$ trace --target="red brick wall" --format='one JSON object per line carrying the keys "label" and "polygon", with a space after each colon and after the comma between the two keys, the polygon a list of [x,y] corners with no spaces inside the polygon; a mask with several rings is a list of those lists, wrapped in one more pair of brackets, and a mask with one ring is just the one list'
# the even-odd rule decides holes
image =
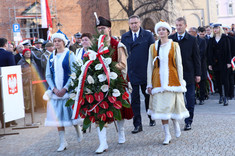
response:
{"label": "red brick wall", "polygon": [[[93,12],[96,11],[98,15],[98,16],[102,16],[108,18],[109,20],[109,7],[108,0],[56,0],[57,18],[53,20],[53,32],[56,32],[57,30],[56,24],[59,22],[63,25],[60,29],[69,37],[78,32],[89,32],[93,33],[96,31],[94,30],[95,24],[95,18]],[[20,15],[21,12],[25,10],[28,6],[35,2],[35,0],[1,0],[0,19],[0,37],[4,37],[8,39],[9,40],[13,40],[12,35],[12,24],[15,23],[14,20],[14,13],[13,9],[15,5],[16,8],[22,8],[20,9],[15,9],[18,11],[15,15]],[[11,8],[11,14],[9,17],[9,8]],[[50,4],[50,2],[52,0],[48,0]],[[37,1],[40,2],[40,0]]]}

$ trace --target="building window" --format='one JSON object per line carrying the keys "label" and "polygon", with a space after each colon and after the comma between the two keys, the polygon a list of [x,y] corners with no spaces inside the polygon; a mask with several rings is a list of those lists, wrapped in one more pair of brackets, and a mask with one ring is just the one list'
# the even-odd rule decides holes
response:
{"label": "building window", "polygon": [[233,15],[233,4],[229,3],[228,9],[228,13],[229,15]]}
{"label": "building window", "polygon": [[217,14],[218,16],[219,14],[219,4],[216,4]]}

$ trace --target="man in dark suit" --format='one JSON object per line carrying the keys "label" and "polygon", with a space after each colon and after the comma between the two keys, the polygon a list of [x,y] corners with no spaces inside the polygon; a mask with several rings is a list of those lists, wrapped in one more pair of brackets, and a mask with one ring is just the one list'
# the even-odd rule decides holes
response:
{"label": "man in dark suit", "polygon": [[201,80],[199,84],[200,90],[200,94],[199,98],[200,102],[199,105],[203,105],[204,103],[204,102],[206,95],[206,84],[207,76],[206,71],[207,73],[206,55],[206,40],[204,38],[200,38],[198,34],[197,36],[198,29],[197,31],[197,28],[193,27],[191,27],[188,32],[189,32],[189,34],[197,38],[197,42],[199,47],[200,52],[201,72]]}
{"label": "man in dark suit", "polygon": [[193,121],[194,112],[195,98],[195,80],[197,84],[198,83],[200,82],[201,76],[200,78],[201,73],[201,69],[200,58],[199,49],[196,38],[187,33],[186,28],[187,27],[186,20],[182,17],[178,18],[177,17],[176,24],[177,33],[168,37],[174,40],[172,41],[178,42],[180,46],[182,59],[183,69],[183,76],[186,83],[187,92],[185,93],[186,101],[186,107],[189,111],[190,117],[186,118],[185,121],[185,126],[184,130],[189,130],[191,129],[191,125]]}
{"label": "man in dark suit", "polygon": [[14,56],[15,60],[16,65],[18,62],[19,62],[23,55],[22,53],[24,49],[24,46],[20,44],[19,44],[16,49],[18,53]]}
{"label": "man in dark suit", "polygon": [[[141,131],[142,131],[142,125],[140,107],[140,95],[139,91],[141,87],[142,92],[145,97],[145,102],[146,112],[149,106],[149,96],[145,92],[147,84],[147,68],[148,58],[149,48],[152,43],[154,43],[154,38],[151,32],[149,32],[140,27],[141,22],[139,16],[135,15],[131,15],[133,16],[129,17],[129,21],[130,31],[129,31],[122,35],[121,41],[126,47],[129,55],[127,60],[128,66],[128,74],[133,90],[131,96],[131,104],[133,111],[134,115],[133,122],[135,129],[131,132],[133,133],[137,133]],[[151,126],[155,126],[155,121],[150,119],[152,118],[149,116],[150,121],[149,125]]]}
{"label": "man in dark suit", "polygon": [[[8,44],[7,39],[3,38],[0,38],[0,67],[10,66],[15,65],[15,61],[14,57],[12,53],[6,51]],[[2,126],[2,128],[4,124],[3,117],[3,105],[2,100],[1,85],[0,86],[0,118]],[[9,127],[11,122],[7,123],[6,122],[6,127]],[[13,120],[12,124],[16,124]]]}

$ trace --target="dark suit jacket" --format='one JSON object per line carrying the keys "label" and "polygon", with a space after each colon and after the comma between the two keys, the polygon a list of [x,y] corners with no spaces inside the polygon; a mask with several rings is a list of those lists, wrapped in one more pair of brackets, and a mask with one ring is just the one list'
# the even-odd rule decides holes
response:
{"label": "dark suit jacket", "polygon": [[187,85],[196,83],[195,82],[195,76],[201,76],[201,66],[200,59],[199,48],[197,43],[197,39],[186,32],[185,31],[185,35],[183,39],[179,41],[176,33],[168,37],[171,39],[173,39],[173,41],[178,42],[181,50],[182,61],[183,67],[183,75],[185,82],[186,80]]}
{"label": "dark suit jacket", "polygon": [[148,58],[149,48],[151,44],[155,42],[154,38],[151,32],[149,32],[141,28],[140,27],[140,32],[138,37],[136,41],[134,43],[132,35],[132,31],[129,31],[122,35],[121,40],[121,41],[126,47],[129,55],[127,60],[128,68],[128,75],[131,83],[135,85],[147,84],[147,68]]}
{"label": "dark suit jacket", "polygon": [[206,40],[201,38],[198,36],[197,35],[197,39],[200,52],[200,56],[201,60],[200,59],[201,63],[201,79],[203,80],[207,79],[207,73],[206,75],[207,70],[206,55],[207,57],[206,52]]}
{"label": "dark suit jacket", "polygon": [[1,48],[0,49],[0,67],[9,66],[16,65],[15,62],[14,56],[11,52],[7,52],[7,51]]}
{"label": "dark suit jacket", "polygon": [[21,56],[18,52],[14,57],[15,59],[15,63],[18,64],[18,63],[22,57]]}
{"label": "dark suit jacket", "polygon": [[[11,52],[7,52],[7,51],[1,48],[0,49],[0,67],[10,66],[15,65],[15,61],[14,56]],[[1,82],[0,84],[0,119],[3,123],[3,117],[2,113],[3,111],[1,91]],[[3,125],[2,126],[3,128]]]}

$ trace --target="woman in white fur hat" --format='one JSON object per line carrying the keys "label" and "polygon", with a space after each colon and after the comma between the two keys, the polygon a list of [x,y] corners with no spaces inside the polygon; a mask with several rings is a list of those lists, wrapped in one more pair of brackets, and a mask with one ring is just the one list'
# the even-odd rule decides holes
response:
{"label": "woman in white fur hat", "polygon": [[150,95],[150,103],[148,113],[153,120],[161,119],[163,127],[165,134],[165,138],[163,144],[166,145],[170,143],[171,139],[171,135],[169,131],[169,119],[172,119],[175,130],[175,134],[177,138],[181,136],[181,132],[179,124],[177,120],[188,117],[189,114],[185,106],[183,93],[186,92],[186,83],[183,78],[183,69],[182,65],[180,48],[178,43],[174,42],[170,39],[168,39],[168,35],[171,34],[172,30],[171,26],[167,23],[163,21],[159,21],[155,26],[155,32],[159,37],[160,39],[150,46],[149,53],[148,65],[147,86],[147,91]]}
{"label": "woman in white fur hat", "polygon": [[59,152],[65,150],[68,145],[65,138],[65,127],[70,126],[74,126],[78,137],[78,142],[80,142],[82,138],[82,134],[80,126],[78,124],[78,120],[71,120],[72,114],[72,107],[67,107],[65,105],[69,98],[68,88],[70,84],[71,79],[70,77],[73,66],[73,64],[76,60],[74,53],[69,50],[69,49],[65,47],[68,43],[68,41],[63,33],[59,30],[58,32],[52,35],[52,39],[55,49],[48,59],[46,69],[46,79],[49,86],[48,90],[46,92],[43,97],[46,100],[48,100],[47,107],[47,117],[45,121],[45,126],[53,126],[57,127],[59,133],[60,141],[60,145],[57,151]]}

